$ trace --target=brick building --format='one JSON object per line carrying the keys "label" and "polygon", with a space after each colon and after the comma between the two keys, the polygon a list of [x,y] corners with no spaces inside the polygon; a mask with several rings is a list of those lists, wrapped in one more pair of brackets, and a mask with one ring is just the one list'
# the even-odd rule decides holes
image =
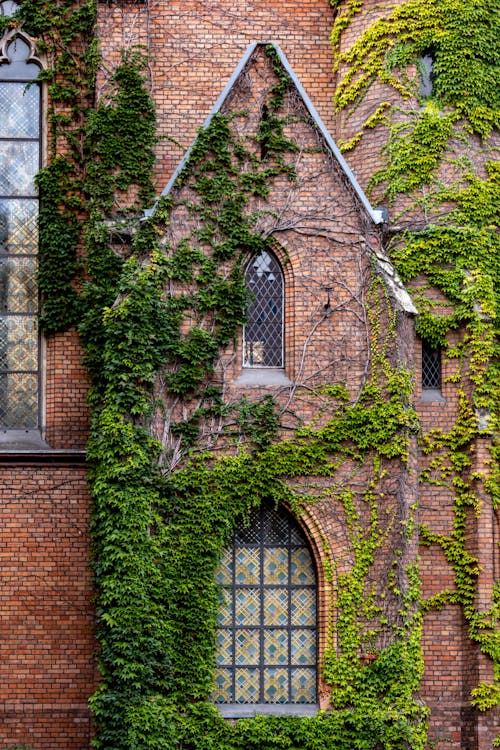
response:
{"label": "brick building", "polygon": [[[265,191],[246,191],[244,213],[263,245],[243,258],[244,280],[253,297],[236,338],[218,349],[210,382],[220,388],[224,404],[261,403],[270,396],[279,415],[278,443],[302,429],[324,429],[344,407],[357,405],[378,361],[384,374],[405,370],[412,376],[411,400],[405,407],[418,413],[419,428],[407,428],[407,458],[381,453],[380,464],[358,461],[354,452],[328,458],[335,471],[296,473],[286,481],[306,501],[299,517],[265,504],[253,511],[251,528],[240,526],[216,576],[237,609],[223,612],[218,630],[217,669],[213,699],[223,716],[233,718],[261,713],[309,716],[330,707],[335,688],[322,674],[329,651],[337,649],[339,580],[348,575],[356,562],[348,516],[337,503],[344,490],[352,491],[360,528],[369,528],[373,518],[363,498],[376,491],[381,529],[366,584],[391,624],[397,622],[401,594],[385,588],[396,551],[400,588],[409,587],[409,570],[419,556],[423,600],[456,588],[456,573],[441,544],[429,543],[417,549],[416,522],[428,526],[436,537],[451,536],[455,521],[453,488],[443,480],[419,484],[419,473],[430,469],[420,436],[435,428],[452,432],[466,395],[473,395],[474,378],[456,376],[470,365],[447,357],[416,334],[416,298],[428,297],[445,316],[451,303],[421,275],[412,282],[412,295],[403,285],[386,249],[395,233],[424,221],[401,195],[390,209],[374,207],[365,195],[371,177],[382,165],[386,130],[377,127],[365,134],[358,148],[343,157],[335,142],[350,140],[380,101],[400,102],[390,85],[377,82],[350,118],[333,110],[332,99],[342,71],[334,72],[329,34],[337,12],[324,0],[305,0],[299,4],[272,0],[97,2],[96,34],[102,55],[95,95],[105,101],[122,51],[142,45],[148,56],[148,86],[157,110],[158,134],[154,172],[157,202],[145,212],[151,221],[168,201],[170,218],[157,224],[160,248],[173,255],[188,241],[206,255],[195,161],[200,127],[224,121],[231,139],[231,168],[254,179],[271,165]],[[38,195],[33,179],[48,155],[47,89],[37,85],[25,88],[51,60],[22,27],[8,25],[0,41],[0,286],[0,362],[1,566],[2,570],[0,748],[24,744],[37,750],[82,750],[89,747],[94,730],[88,700],[99,683],[90,533],[91,502],[86,469],[89,381],[76,328],[38,336],[36,276]],[[418,698],[430,708],[430,739],[439,747],[487,750],[498,732],[498,707],[482,712],[471,706],[470,691],[480,683],[495,684],[494,662],[471,641],[461,602],[451,597],[425,612],[422,641],[425,666]],[[482,508],[466,512],[467,551],[479,564],[474,603],[479,613],[489,612],[498,575],[498,515],[488,490],[491,436],[486,413],[477,413],[478,426],[459,478],[472,484]],[[156,404],[147,427],[161,445],[162,471],[174,473],[185,461],[180,435],[168,425],[188,422],[200,404],[169,392],[165,367],[153,381]],[[227,416],[215,428],[206,417],[196,449],[234,454],[246,438],[235,434]],[[345,32],[341,47],[346,50],[383,9],[370,0]],[[185,314],[181,331],[210,330],[210,312],[198,308]],[[385,648],[383,627],[369,648],[365,638],[359,657],[366,665]],[[172,298],[196,294],[200,282],[189,278],[164,292]],[[479,144],[472,135],[467,147],[482,168]],[[461,328],[448,333],[450,347],[464,341]],[[16,3],[0,2],[3,17],[14,14]],[[220,261],[226,277],[231,273],[231,258]],[[404,537],[400,529],[411,519],[413,532]],[[273,100],[283,79],[287,83],[278,103]],[[264,602],[256,619],[251,618],[255,601]],[[391,400],[390,385],[384,380],[384,398]]]}

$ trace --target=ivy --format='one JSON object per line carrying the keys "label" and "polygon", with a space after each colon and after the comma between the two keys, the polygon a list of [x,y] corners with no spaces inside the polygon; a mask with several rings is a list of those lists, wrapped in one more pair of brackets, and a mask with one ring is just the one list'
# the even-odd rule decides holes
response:
{"label": "ivy", "polygon": [[[101,681],[91,703],[96,725],[95,747],[107,750],[177,748],[231,750],[270,747],[311,750],[425,747],[427,712],[414,697],[422,673],[421,608],[417,570],[408,561],[408,545],[415,531],[414,508],[396,533],[397,543],[377,587],[372,581],[377,560],[401,520],[395,507],[382,517],[384,476],[406,462],[417,419],[409,404],[411,377],[387,362],[396,327],[384,290],[375,283],[370,291],[371,369],[365,389],[355,404],[343,393],[325,389],[325,426],[302,426],[286,441],[280,436],[281,418],[274,400],[226,402],[212,381],[218,354],[236,335],[245,318],[244,260],[270,247],[247,208],[253,195],[265,200],[273,180],[295,181],[292,156],[298,147],[287,135],[288,118],[280,111],[291,83],[270,46],[266,50],[276,77],[257,136],[261,159],[232,133],[231,119],[246,113],[220,112],[200,134],[171,195],[159,202],[152,217],[138,225],[136,214],[151,200],[155,115],[145,81],[145,59],[138,50],[123,57],[101,102],[92,100],[99,58],[94,35],[96,2],[34,2],[21,6],[25,28],[38,36],[52,64],[42,75],[50,90],[50,162],[38,178],[42,193],[40,285],[44,299],[43,322],[49,332],[77,322],[92,380],[92,422],[88,453],[92,498],[92,534]],[[347,572],[327,567],[338,613],[325,654],[324,680],[333,688],[332,710],[312,718],[262,717],[227,724],[208,701],[213,683],[218,592],[214,573],[237,522],[246,518],[264,495],[301,513],[305,504],[327,499],[345,519],[353,562]],[[484,139],[497,121],[495,87],[490,85],[495,70],[494,7],[448,0],[443,14],[425,0],[410,0],[377,21],[337,63],[348,66],[335,98],[338,108],[356,105],[375,78],[390,84],[405,98],[417,90],[410,77],[396,74],[432,46],[436,61],[435,99],[451,109],[442,114],[433,102],[394,126],[385,153],[389,163],[374,178],[390,199],[433,182],[459,117]],[[420,322],[422,335],[444,344],[448,330],[464,326],[466,334],[451,356],[470,356],[477,408],[496,409],[494,317],[498,308],[498,248],[491,228],[496,212],[490,200],[498,195],[498,169],[490,163],[487,181],[465,172],[460,186],[442,189],[441,199],[455,202],[457,226],[430,226],[423,232],[410,232],[392,251],[406,282],[422,274],[450,300],[455,310],[443,323],[428,309]],[[441,546],[455,572],[456,592],[449,595],[462,604],[472,638],[498,665],[497,606],[479,616],[473,605],[478,561],[465,554],[465,512],[479,507],[466,476],[468,450],[478,431],[473,407],[463,391],[456,430],[426,436],[425,448],[432,457],[423,481],[450,482],[455,492],[455,522],[449,538],[423,530],[424,542]],[[180,443],[178,462],[153,435],[155,418],[169,408],[168,398],[186,408],[171,424],[171,433]],[[223,455],[200,442],[200,426],[212,417],[224,420]],[[467,42],[472,63],[451,80],[450,59],[463,54],[463,19],[478,28],[477,41]],[[177,210],[185,213],[197,227],[180,242],[169,244],[167,229]],[[334,45],[362,7],[361,0],[351,0],[338,12],[332,38]],[[342,468],[369,472],[370,485],[357,495],[343,487]],[[498,694],[497,684],[478,687],[473,697],[479,708],[494,704]],[[368,124],[376,128],[390,116],[385,104]],[[498,477],[491,473],[487,489],[496,492]],[[377,658],[367,666],[361,659],[370,649]],[[295,480],[305,477],[311,482],[306,491]],[[389,330],[382,332],[381,320],[389,318]]]}
{"label": "ivy", "polygon": [[[490,496],[493,507],[498,507],[500,494],[497,433],[500,401],[499,374],[499,249],[497,232],[500,201],[497,162],[484,159],[484,172],[479,172],[470,136],[477,133],[487,147],[489,134],[499,125],[500,99],[494,81],[498,74],[498,6],[483,2],[470,3],[454,0],[439,3],[408,0],[385,12],[367,28],[347,50],[339,51],[343,34],[363,5],[349,2],[336,16],[332,37],[340,79],[335,96],[336,107],[353,113],[376,81],[390,86],[403,101],[371,116],[345,148],[355,148],[369,127],[388,127],[388,138],[382,150],[383,166],[373,175],[370,185],[380,198],[395,205],[407,222],[405,232],[394,232],[390,253],[403,281],[411,286],[418,311],[417,332],[433,346],[440,347],[450,362],[454,362],[459,405],[457,421],[448,431],[435,429],[423,437],[422,449],[427,460],[420,482],[447,487],[454,498],[453,526],[449,536],[436,534],[428,527],[421,528],[421,543],[440,546],[454,574],[455,590],[442,592],[421,606],[423,612],[452,603],[461,605],[472,642],[494,661],[495,683],[479,685],[472,690],[471,702],[482,711],[499,704],[500,652],[498,648],[498,591],[495,587],[490,611],[478,612],[475,605],[479,566],[478,560],[467,551],[467,514],[482,512],[475,484],[479,482]],[[477,476],[469,460],[479,435],[490,437],[491,460],[484,476]],[[419,58],[425,55],[432,56],[432,95],[421,94]],[[444,301],[436,301],[430,291],[438,289]],[[420,106],[416,111],[407,103],[413,98]],[[456,157],[457,144],[466,156]]]}
{"label": "ivy", "polygon": [[[485,138],[499,123],[500,104],[498,90],[495,82],[498,78],[499,41],[496,31],[499,21],[497,5],[482,0],[472,4],[464,0],[448,0],[445,4],[437,0],[407,0],[368,26],[349,49],[340,54],[339,44],[342,33],[351,23],[355,13],[361,12],[362,2],[349,2],[345,11],[337,15],[332,34],[332,43],[337,54],[336,67],[347,66],[336,91],[335,102],[338,109],[355,104],[376,79],[390,85],[406,99],[418,92],[418,84],[406,71],[411,64],[416,64],[419,57],[431,51],[434,59],[433,99],[452,108],[469,123],[472,130]],[[464,34],[463,29],[471,29],[474,33]]]}

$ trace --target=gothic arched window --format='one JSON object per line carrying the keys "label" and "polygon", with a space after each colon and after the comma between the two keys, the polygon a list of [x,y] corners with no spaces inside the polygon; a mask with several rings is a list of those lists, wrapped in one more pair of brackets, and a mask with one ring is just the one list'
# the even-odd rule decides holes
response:
{"label": "gothic arched window", "polygon": [[[40,87],[33,83],[39,72],[39,66],[33,55],[33,48],[28,37],[14,29],[7,32],[0,42],[0,429],[30,429],[38,427],[39,357],[37,267],[39,201],[34,179],[41,166],[41,100]],[[1,15],[10,15],[18,8],[11,0],[0,4]]]}
{"label": "gothic arched window", "polygon": [[245,281],[250,297],[247,313],[247,319],[243,335],[243,367],[266,368],[283,368],[284,364],[284,281],[282,269],[277,259],[271,252],[263,251],[252,259],[248,265],[245,274]]}
{"label": "gothic arched window", "polygon": [[231,548],[225,551],[217,576],[222,592],[217,635],[217,662],[216,685],[212,699],[222,710],[242,708],[273,712],[273,706],[286,706],[285,711],[305,712],[316,707],[316,577],[312,557],[302,531],[290,514],[283,508],[266,503],[252,513],[249,524],[237,526]]}

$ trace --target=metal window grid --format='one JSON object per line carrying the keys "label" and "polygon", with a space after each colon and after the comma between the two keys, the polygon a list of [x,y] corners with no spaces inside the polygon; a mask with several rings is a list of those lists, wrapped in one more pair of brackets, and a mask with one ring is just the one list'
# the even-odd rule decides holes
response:
{"label": "metal window grid", "polygon": [[[231,553],[231,583],[223,586],[223,591],[227,597],[226,606],[230,614],[230,622],[219,626],[218,633],[227,635],[231,642],[230,652],[233,657],[225,661],[218,658],[218,667],[229,672],[231,676],[231,686],[216,698],[216,703],[279,703],[288,704],[296,702],[314,704],[316,700],[316,585],[312,559],[302,532],[290,514],[282,508],[275,509],[269,502],[264,504],[251,515],[249,526],[239,526],[235,533]],[[285,583],[266,583],[264,569],[265,551],[278,548],[287,550],[287,578]],[[243,549],[258,551],[258,583],[244,583],[237,579],[236,553]],[[239,592],[247,592],[258,591],[258,624],[245,624],[237,621],[237,597]],[[314,601],[312,613],[314,624],[292,624],[292,598],[295,592],[311,592]],[[266,592],[278,591],[287,597],[286,624],[266,624],[266,612],[265,608]],[[250,669],[258,671],[258,691],[250,701],[239,700],[236,682],[237,669]],[[292,583],[292,557],[294,552],[307,550],[315,583]],[[294,663],[292,655],[292,639],[297,632],[309,633],[314,642],[314,658],[309,662]],[[278,663],[266,661],[266,637],[271,637],[278,632],[287,632],[287,662]],[[294,701],[294,669],[314,670],[314,685],[307,700]],[[240,661],[236,636],[244,631],[250,637],[255,633],[259,639],[258,658],[252,662]],[[271,671],[278,669],[287,672],[287,684],[277,701],[270,700],[266,693],[265,683]]]}
{"label": "metal window grid", "polygon": [[441,364],[441,352],[440,348],[435,348],[423,339],[422,344],[422,390],[440,390],[442,381]]}
{"label": "metal window grid", "polygon": [[284,281],[282,269],[276,257],[270,252],[264,251],[257,256],[254,256],[248,265],[245,274],[245,281],[250,297],[243,334],[243,368],[282,368],[284,364]]}

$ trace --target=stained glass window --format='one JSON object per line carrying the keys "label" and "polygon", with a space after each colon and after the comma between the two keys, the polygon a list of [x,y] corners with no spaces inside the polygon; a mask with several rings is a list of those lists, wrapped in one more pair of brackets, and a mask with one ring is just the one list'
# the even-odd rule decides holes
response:
{"label": "stained glass window", "polygon": [[280,368],[284,367],[283,342],[283,305],[284,285],[283,275],[279,262],[272,253],[264,251],[252,259],[247,268],[245,276],[246,283],[250,296],[250,300],[247,311],[247,320],[244,330],[244,344],[243,367],[267,367]]}
{"label": "stained glass window", "polygon": [[432,346],[424,340],[422,342],[422,390],[441,390],[441,350]]}
{"label": "stained glass window", "polygon": [[[14,36],[6,46],[8,62],[0,66],[0,429],[35,429],[38,424],[39,359],[37,265],[38,229],[38,199],[34,178],[40,167],[41,116],[40,90],[37,84],[28,85],[38,74],[39,67],[31,61],[31,50],[28,42],[19,36]],[[2,13],[9,14],[15,10],[14,3],[3,2]]]}
{"label": "stained glass window", "polygon": [[316,579],[312,558],[302,531],[286,510],[265,503],[250,517],[250,523],[237,528],[231,548],[225,551],[217,575],[222,590],[217,635],[217,661],[216,684],[212,700],[217,704],[316,704]]}

